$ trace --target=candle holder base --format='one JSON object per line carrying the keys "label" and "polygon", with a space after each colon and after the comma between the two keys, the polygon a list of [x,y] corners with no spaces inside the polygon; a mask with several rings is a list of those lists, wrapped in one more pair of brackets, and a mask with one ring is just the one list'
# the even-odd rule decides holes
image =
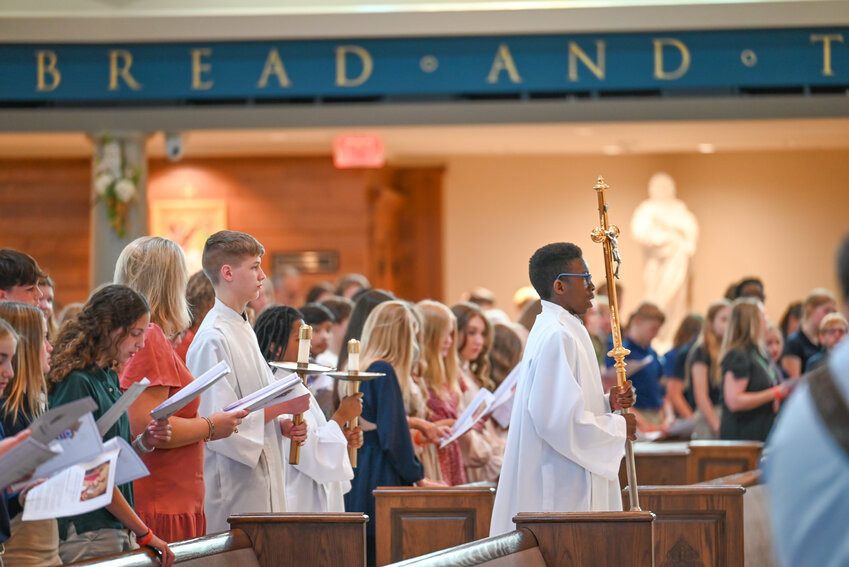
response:
{"label": "candle holder base", "polygon": [[385,373],[373,372],[363,372],[359,371],[355,372],[347,371],[335,371],[333,372],[329,372],[323,373],[328,376],[340,380],[352,382],[360,382],[370,380],[387,375]]}

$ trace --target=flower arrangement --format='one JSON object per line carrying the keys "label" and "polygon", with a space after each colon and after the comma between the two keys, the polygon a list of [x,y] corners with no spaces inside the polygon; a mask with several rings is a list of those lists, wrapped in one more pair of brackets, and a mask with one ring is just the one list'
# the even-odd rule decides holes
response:
{"label": "flower arrangement", "polygon": [[136,196],[141,173],[140,168],[128,160],[125,153],[124,141],[105,134],[99,138],[97,147],[101,149],[96,157],[94,175],[95,205],[99,200],[105,203],[110,224],[119,238],[125,237],[126,231],[127,217],[130,203]]}

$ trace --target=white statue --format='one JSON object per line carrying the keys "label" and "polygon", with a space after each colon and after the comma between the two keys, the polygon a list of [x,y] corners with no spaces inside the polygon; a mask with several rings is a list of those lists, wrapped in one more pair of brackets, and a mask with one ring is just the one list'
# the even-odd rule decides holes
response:
{"label": "white statue", "polygon": [[688,209],[685,203],[677,199],[674,180],[666,173],[658,172],[651,177],[648,188],[649,198],[638,205],[632,218],[631,227],[634,238],[643,245],[645,252],[644,280],[646,288],[645,299],[658,305],[666,316],[666,322],[656,340],[656,347],[666,348],[671,346],[671,340],[681,320],[686,316],[688,307],[688,282],[690,258],[694,255],[698,237],[698,224],[695,217]]}

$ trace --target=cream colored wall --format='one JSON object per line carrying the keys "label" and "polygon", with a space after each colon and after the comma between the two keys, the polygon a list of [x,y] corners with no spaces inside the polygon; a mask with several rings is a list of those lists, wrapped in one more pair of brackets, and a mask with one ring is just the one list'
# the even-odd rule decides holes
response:
{"label": "cream colored wall", "polygon": [[573,241],[581,247],[598,284],[604,280],[601,247],[590,240],[589,231],[598,224],[596,193],[592,188],[601,173],[612,187],[609,197],[611,221],[623,229],[620,246],[623,259],[624,313],[635,307],[642,294],[642,251],[630,234],[630,219],[638,203],[647,197],[647,181],[654,172],[667,171],[678,184],[678,195],[698,218],[701,234],[692,266],[692,307],[701,313],[712,300],[721,297],[729,283],[746,275],[759,275],[765,282],[769,316],[776,322],[789,302],[803,297],[814,286],[826,286],[838,293],[833,257],[840,238],[849,230],[849,151],[789,152],[761,153],[653,155],[599,157],[479,157],[450,159],[446,172],[444,205],[446,301],[455,302],[466,289],[482,285],[495,291],[500,306],[513,316],[512,292],[528,283],[527,261],[535,249],[551,241]]}

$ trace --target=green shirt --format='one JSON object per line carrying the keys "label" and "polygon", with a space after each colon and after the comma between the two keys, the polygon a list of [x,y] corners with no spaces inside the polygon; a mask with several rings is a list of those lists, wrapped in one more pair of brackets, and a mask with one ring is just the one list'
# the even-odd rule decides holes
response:
{"label": "green shirt", "polygon": [[[49,397],[49,407],[55,407],[89,396],[95,401],[98,407],[93,413],[96,421],[121,397],[118,375],[113,370],[94,367],[83,370],[76,370],[68,374],[64,380],[56,385]],[[78,534],[104,528],[127,529],[119,520],[104,508],[86,514],[58,519],[59,535],[62,540],[67,538],[68,526],[73,523]],[[104,442],[119,435],[130,443],[131,439],[129,418],[125,412],[112,427],[103,436]],[[133,507],[133,493],[132,482],[117,487],[130,506]]]}

